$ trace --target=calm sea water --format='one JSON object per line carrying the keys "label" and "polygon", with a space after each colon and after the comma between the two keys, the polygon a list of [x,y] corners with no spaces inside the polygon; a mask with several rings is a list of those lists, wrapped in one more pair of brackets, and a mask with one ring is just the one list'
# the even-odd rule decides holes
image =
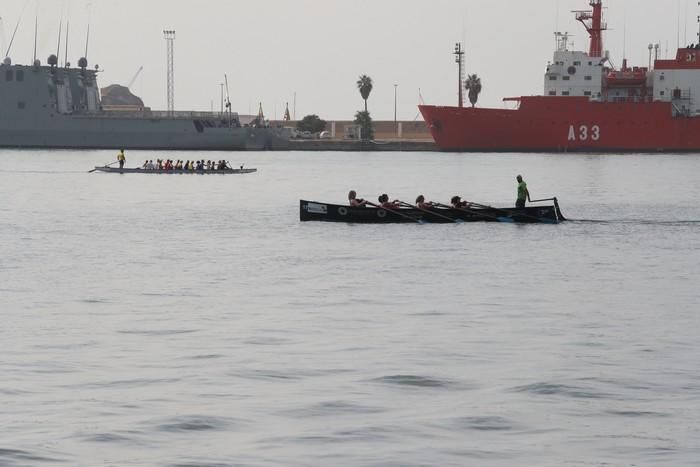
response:
{"label": "calm sea water", "polygon": [[[700,458],[700,291],[700,157],[693,155],[497,155],[304,153],[168,154],[172,158],[224,158],[261,169],[248,176],[153,176],[86,173],[93,165],[114,160],[112,152],[3,151],[0,161],[0,465],[227,466],[697,466]],[[580,220],[556,226],[497,224],[365,226],[298,223],[298,199],[341,202],[350,188],[373,199],[382,192],[411,201],[419,194],[445,202],[455,193],[475,201],[511,206],[518,172],[524,174],[534,198],[558,195],[565,215]],[[164,154],[129,152],[129,165]]]}

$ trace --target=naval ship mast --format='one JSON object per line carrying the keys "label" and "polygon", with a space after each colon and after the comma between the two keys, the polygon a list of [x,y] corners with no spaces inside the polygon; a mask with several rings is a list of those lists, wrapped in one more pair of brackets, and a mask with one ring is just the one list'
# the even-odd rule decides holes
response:
{"label": "naval ship mast", "polygon": [[579,10],[575,10],[577,21],[581,22],[589,34],[590,38],[589,57],[603,57],[603,32],[607,30],[607,24],[602,21],[602,8],[603,10],[602,0],[591,0],[590,4],[593,9],[592,11]]}

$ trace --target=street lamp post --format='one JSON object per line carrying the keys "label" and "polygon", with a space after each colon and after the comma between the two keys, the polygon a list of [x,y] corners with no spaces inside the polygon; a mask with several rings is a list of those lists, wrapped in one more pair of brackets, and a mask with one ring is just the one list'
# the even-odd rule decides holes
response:
{"label": "street lamp post", "polygon": [[394,84],[394,121],[396,124],[397,120],[397,92],[398,84]]}

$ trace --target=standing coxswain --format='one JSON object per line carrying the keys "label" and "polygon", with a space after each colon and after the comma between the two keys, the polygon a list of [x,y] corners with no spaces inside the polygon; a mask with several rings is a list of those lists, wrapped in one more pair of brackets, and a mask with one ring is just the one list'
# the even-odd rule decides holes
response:
{"label": "standing coxswain", "polygon": [[531,202],[530,195],[527,185],[522,176],[518,175],[516,179],[518,183],[517,194],[516,209],[524,209],[526,205],[526,201]]}
{"label": "standing coxswain", "polygon": [[117,160],[119,163],[119,168],[122,169],[124,168],[125,160],[126,162],[125,154],[123,149],[121,149],[117,156]]}

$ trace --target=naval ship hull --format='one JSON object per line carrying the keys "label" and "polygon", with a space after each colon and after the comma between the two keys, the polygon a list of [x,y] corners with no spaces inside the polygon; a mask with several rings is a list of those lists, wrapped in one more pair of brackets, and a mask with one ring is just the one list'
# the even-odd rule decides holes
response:
{"label": "naval ship hull", "polygon": [[582,97],[527,96],[520,99],[519,109],[496,109],[419,106],[421,112],[437,145],[443,151],[454,152],[700,152],[700,117],[673,116],[671,104],[667,102],[592,102]]}
{"label": "naval ship hull", "polygon": [[282,139],[273,129],[245,127],[237,128],[206,128],[199,133],[195,127],[195,120],[126,118],[78,117],[55,116],[51,124],[40,125],[27,122],[6,122],[0,129],[0,147],[11,148],[118,149],[120,148],[160,150],[257,150],[274,149]]}
{"label": "naval ship hull", "polygon": [[53,56],[48,58],[52,66],[32,66],[12,65],[9,59],[0,64],[0,147],[15,148],[128,149],[186,150],[225,150],[223,151],[281,149],[289,142],[285,130],[270,128],[260,118],[249,126],[241,124],[238,114],[230,111],[222,113],[196,112],[159,112],[144,108],[124,110],[108,110],[103,104],[97,82],[97,71],[88,69],[86,60],[81,58],[81,68],[60,68],[55,65],[57,58]]}

